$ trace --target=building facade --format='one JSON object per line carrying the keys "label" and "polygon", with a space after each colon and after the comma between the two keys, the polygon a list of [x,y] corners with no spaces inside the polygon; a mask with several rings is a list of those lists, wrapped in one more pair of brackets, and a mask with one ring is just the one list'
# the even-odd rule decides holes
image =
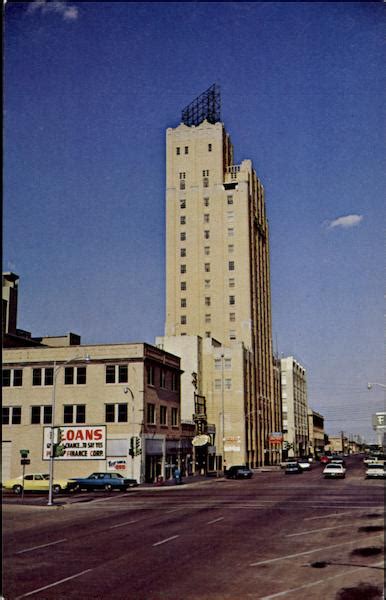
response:
{"label": "building facade", "polygon": [[[2,416],[3,430],[2,441],[3,457],[2,474],[3,480],[21,474],[20,450],[29,449],[30,472],[48,472],[46,445],[52,424],[73,436],[80,436],[68,446],[66,458],[55,458],[55,474],[59,477],[85,476],[94,471],[115,470],[140,482],[152,482],[159,477],[170,478],[174,467],[178,465],[184,473],[192,472],[192,442],[194,427],[181,425],[180,390],[180,358],[148,344],[109,344],[53,347],[45,346],[5,349],[3,353],[3,399]],[[76,456],[86,456],[84,439],[85,431],[97,426],[106,433],[101,454],[81,460]]]}
{"label": "building facade", "polygon": [[309,455],[310,448],[308,429],[308,404],[306,372],[304,368],[293,356],[281,358],[281,379],[282,401],[282,412],[284,439],[284,455],[290,457],[301,457]]}
{"label": "building facade", "polygon": [[[249,159],[234,165],[232,144],[217,111],[208,109],[217,103],[216,90],[211,88],[183,111],[182,123],[177,127],[168,129],[166,135],[166,312],[165,337],[180,336],[199,336],[204,340],[216,340],[205,344],[208,351],[203,353],[203,361],[201,386],[207,401],[208,413],[218,432],[216,448],[218,469],[225,460],[227,465],[245,463],[255,467],[271,461],[278,453],[269,444],[269,435],[280,428],[274,403],[280,404],[280,398],[276,398],[273,370],[270,285],[269,236],[263,188]],[[233,368],[220,378],[217,368],[220,360],[231,362]]]}
{"label": "building facade", "polygon": [[313,457],[317,458],[324,454],[325,442],[324,419],[322,415],[315,411],[310,408],[308,410],[309,445],[310,453]]}

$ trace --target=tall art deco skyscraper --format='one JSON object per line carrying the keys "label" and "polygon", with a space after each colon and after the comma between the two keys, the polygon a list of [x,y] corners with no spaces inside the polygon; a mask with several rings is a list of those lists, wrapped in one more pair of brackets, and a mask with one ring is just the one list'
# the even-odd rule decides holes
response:
{"label": "tall art deco skyscraper", "polygon": [[214,85],[183,110],[181,125],[167,130],[166,185],[166,314],[165,336],[200,336],[204,342],[201,392],[206,398],[208,419],[215,423],[217,432],[216,452],[228,465],[243,462],[256,466],[278,460],[278,451],[269,444],[270,433],[280,430],[278,405],[280,401],[275,391],[272,345],[269,246],[268,227],[263,188],[249,159],[234,165],[232,143],[220,118],[220,96],[218,86]]}

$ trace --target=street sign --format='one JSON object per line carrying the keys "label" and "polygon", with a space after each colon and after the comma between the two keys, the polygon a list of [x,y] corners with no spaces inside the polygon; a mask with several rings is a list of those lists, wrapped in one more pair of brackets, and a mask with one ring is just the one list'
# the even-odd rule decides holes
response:
{"label": "street sign", "polygon": [[20,464],[23,465],[29,465],[31,461],[30,459],[22,458]]}
{"label": "street sign", "polygon": [[373,415],[372,420],[373,429],[377,430],[378,429],[385,429],[386,427],[386,413],[384,412],[380,412]]}

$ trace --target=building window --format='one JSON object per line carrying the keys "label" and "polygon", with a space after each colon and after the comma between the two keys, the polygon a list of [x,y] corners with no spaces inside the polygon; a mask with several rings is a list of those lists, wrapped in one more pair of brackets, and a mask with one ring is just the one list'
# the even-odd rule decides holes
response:
{"label": "building window", "polygon": [[189,150],[188,146],[185,146],[184,148],[184,152],[187,156]]}
{"label": "building window", "polygon": [[227,203],[228,205],[232,205],[233,203],[233,197],[232,195],[228,195],[227,198]]}
{"label": "building window", "polygon": [[63,421],[65,424],[74,423],[81,424],[86,422],[86,405],[64,405],[63,410]]}
{"label": "building window", "polygon": [[209,207],[209,197],[204,197],[204,205],[205,207]]}
{"label": "building window", "polygon": [[180,239],[181,241],[185,241],[186,239],[186,232],[181,232],[180,235]]}
{"label": "building window", "polygon": [[52,424],[52,406],[31,406],[31,424]]}
{"label": "building window", "polygon": [[180,155],[180,147],[176,147],[176,155]]}
{"label": "building window", "polygon": [[187,265],[184,264],[180,265],[180,273],[186,273],[186,266]]}
{"label": "building window", "polygon": [[231,330],[229,333],[229,339],[232,340],[236,340],[236,334],[235,330]]}
{"label": "building window", "polygon": [[180,207],[181,209],[185,209],[186,207],[186,199],[180,199]]}
{"label": "building window", "polygon": [[186,248],[181,248],[180,251],[180,256],[182,257],[186,257]]}
{"label": "building window", "polygon": [[7,407],[3,406],[2,409],[2,424],[5,425],[11,425],[21,424],[21,407],[17,407],[15,406],[11,407]]}
{"label": "building window", "polygon": [[206,289],[210,288],[211,282],[210,280],[205,280],[204,282],[204,286]]}
{"label": "building window", "polygon": [[73,385],[76,381],[76,384],[81,385],[86,384],[86,367],[65,367],[65,374],[64,381],[65,385]]}
{"label": "building window", "polygon": [[209,230],[205,230],[204,233],[204,237],[205,239],[209,239],[210,235],[210,234]]}
{"label": "building window", "polygon": [[205,297],[205,304],[206,306],[210,306],[211,304],[211,298],[209,297]]}
{"label": "building window", "polygon": [[205,223],[209,223],[210,217],[210,215],[206,213],[204,215],[204,221]]}
{"label": "building window", "polygon": [[181,291],[185,291],[187,289],[186,284],[185,280],[184,282],[183,280],[180,284],[180,287]]}
{"label": "building window", "polygon": [[208,151],[211,152],[212,150],[212,145],[210,142],[208,145]]}
{"label": "building window", "polygon": [[179,174],[179,178],[180,180],[184,180],[186,177],[186,173],[184,172],[180,172]]}
{"label": "building window", "polygon": [[187,319],[186,315],[181,315],[180,322],[182,325],[186,325],[187,323]]}
{"label": "building window", "polygon": [[161,369],[160,372],[160,387],[165,389],[166,387],[166,373],[165,369]]}
{"label": "building window", "polygon": [[209,338],[211,337],[211,333],[210,331],[206,331],[205,333],[205,337]]}
{"label": "building window", "polygon": [[211,321],[211,315],[209,314],[205,314],[205,323],[210,323]]}
{"label": "building window", "polygon": [[185,182],[186,181],[182,180],[180,182],[180,190],[185,190],[186,186],[185,187]]}
{"label": "building window", "polygon": [[205,272],[210,272],[210,263],[205,263],[204,268]]}
{"label": "building window", "polygon": [[120,422],[128,422],[128,403],[110,403],[105,405],[105,420],[107,423]]}
{"label": "building window", "polygon": [[202,176],[204,177],[208,177],[209,175],[209,170],[203,170],[202,172]]}
{"label": "building window", "polygon": [[234,251],[234,246],[233,244],[229,244],[228,247],[228,251],[229,253],[233,253]]}
{"label": "building window", "polygon": [[186,298],[181,298],[181,308],[185,308],[187,305]]}
{"label": "building window", "polygon": [[173,427],[177,427],[178,425],[178,409],[174,407],[172,407],[171,412],[171,423]]}
{"label": "building window", "polygon": [[234,228],[228,228],[228,237],[230,237],[234,236]]}
{"label": "building window", "polygon": [[161,405],[160,408],[160,425],[165,426],[167,425],[167,407],[163,405]]}
{"label": "building window", "polygon": [[147,384],[150,385],[154,385],[154,367],[152,366],[148,366],[147,369]]}
{"label": "building window", "polygon": [[148,425],[149,424],[155,424],[155,405],[152,403],[147,403],[146,417]]}
{"label": "building window", "polygon": [[221,358],[218,358],[214,359],[214,366],[215,370],[220,370],[222,366],[222,362]]}
{"label": "building window", "polygon": [[234,270],[235,266],[234,265],[234,261],[230,261],[229,260],[228,265],[229,270]]}
{"label": "building window", "polygon": [[231,358],[225,358],[224,363],[225,369],[231,369],[231,362],[232,364]]}
{"label": "building window", "polygon": [[232,387],[232,380],[230,378],[226,378],[224,381],[224,387],[226,390],[230,390]]}
{"label": "building window", "polygon": [[3,372],[2,383],[3,387],[21,387],[23,383],[23,369],[4,369]]}
{"label": "building window", "polygon": [[209,246],[205,246],[204,249],[204,254],[206,255],[210,255],[210,248]]}
{"label": "building window", "polygon": [[231,322],[235,322],[235,316],[236,316],[234,312],[230,313],[229,314],[229,319]]}
{"label": "building window", "polygon": [[186,223],[186,216],[184,215],[180,217],[180,223],[181,225],[185,225]]}
{"label": "building window", "polygon": [[235,287],[235,279],[233,278],[229,278],[228,283],[229,283],[229,287],[231,288]]}
{"label": "building window", "polygon": [[230,305],[234,305],[235,303],[235,296],[231,295],[233,296],[229,296],[229,303]]}
{"label": "building window", "polygon": [[233,221],[234,217],[234,211],[227,211],[227,217],[228,221]]}
{"label": "building window", "polygon": [[221,390],[221,379],[215,379],[214,382],[214,389],[217,391]]}
{"label": "building window", "polygon": [[205,188],[209,187],[209,180],[206,176],[203,180],[203,187]]}

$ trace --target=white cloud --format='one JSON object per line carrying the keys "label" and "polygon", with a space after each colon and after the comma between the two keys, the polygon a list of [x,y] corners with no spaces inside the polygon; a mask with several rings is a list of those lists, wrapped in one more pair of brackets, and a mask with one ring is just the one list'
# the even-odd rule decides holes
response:
{"label": "white cloud", "polygon": [[352,215],[341,216],[335,219],[327,222],[327,228],[331,229],[339,227],[344,229],[354,227],[360,224],[363,219],[363,215],[350,214]]}
{"label": "white cloud", "polygon": [[54,13],[58,14],[62,16],[63,20],[70,21],[75,21],[78,17],[78,8],[75,6],[70,6],[64,1],[36,0],[35,0],[28,5],[27,13],[32,13],[41,10],[41,14]]}

